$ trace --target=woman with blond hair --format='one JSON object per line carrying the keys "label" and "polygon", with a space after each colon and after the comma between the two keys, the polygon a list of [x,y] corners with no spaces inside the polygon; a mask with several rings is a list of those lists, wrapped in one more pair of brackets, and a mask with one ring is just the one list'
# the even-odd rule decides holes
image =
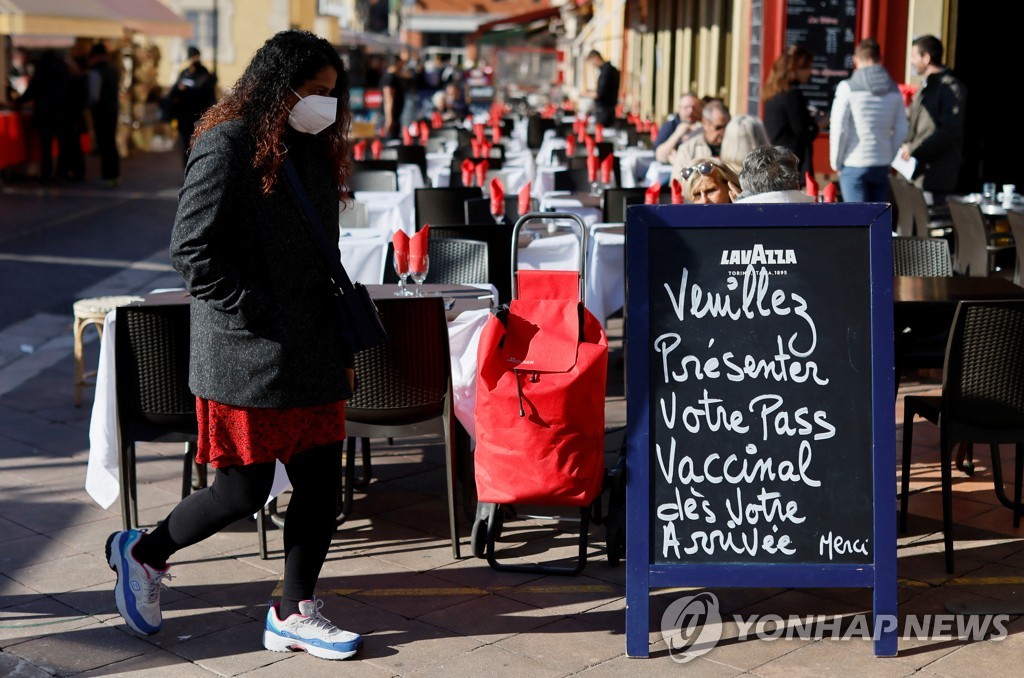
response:
{"label": "woman with blond hair", "polygon": [[810,112],[808,103],[799,85],[808,83],[812,72],[812,53],[802,45],[791,45],[775,60],[762,91],[764,106],[764,124],[771,144],[789,148],[800,159],[800,172],[813,174],[813,160],[812,145],[820,129]]}
{"label": "woman with blond hair", "polygon": [[741,171],[744,160],[749,152],[759,147],[771,145],[764,124],[756,116],[741,114],[732,118],[725,128],[720,153],[721,161],[737,174]]}
{"label": "woman with blond hair", "polygon": [[679,176],[684,186],[684,196],[687,202],[693,204],[730,204],[740,191],[740,182],[737,174],[720,160],[708,157],[699,159],[691,166],[685,167],[680,171]]}

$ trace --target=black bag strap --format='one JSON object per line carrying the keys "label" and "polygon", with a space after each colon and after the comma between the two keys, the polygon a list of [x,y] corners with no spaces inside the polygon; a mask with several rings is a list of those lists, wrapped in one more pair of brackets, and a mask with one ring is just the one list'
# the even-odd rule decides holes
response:
{"label": "black bag strap", "polygon": [[315,211],[290,158],[285,156],[283,166],[286,175],[310,224],[320,246],[320,251],[328,267],[328,271],[335,284],[340,288],[341,294],[353,290],[353,285],[339,258],[332,256],[333,250],[327,237],[326,231],[321,220]]}

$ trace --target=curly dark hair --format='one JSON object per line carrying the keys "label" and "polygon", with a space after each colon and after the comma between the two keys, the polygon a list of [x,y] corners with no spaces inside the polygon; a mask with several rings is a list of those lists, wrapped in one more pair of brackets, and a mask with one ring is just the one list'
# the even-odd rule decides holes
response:
{"label": "curly dark hair", "polygon": [[338,74],[336,87],[332,93],[338,100],[337,121],[318,135],[326,144],[332,165],[336,169],[340,196],[344,197],[344,187],[351,170],[349,141],[346,135],[350,127],[351,118],[348,74],[337,52],[328,41],[307,31],[289,30],[280,32],[268,39],[256,53],[231,91],[220,101],[205,112],[196,126],[193,141],[216,125],[229,120],[241,120],[255,139],[254,168],[262,173],[261,189],[265,195],[273,191],[285,150],[282,143],[290,111],[296,98],[293,91],[312,78],[327,65],[333,67]]}

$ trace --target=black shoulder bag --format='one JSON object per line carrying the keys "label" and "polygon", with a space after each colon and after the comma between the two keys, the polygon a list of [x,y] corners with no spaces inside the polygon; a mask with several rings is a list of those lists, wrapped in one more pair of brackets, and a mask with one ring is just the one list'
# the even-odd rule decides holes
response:
{"label": "black shoulder bag", "polygon": [[332,255],[333,249],[330,245],[323,224],[315,211],[290,159],[286,156],[283,162],[283,167],[315,236],[334,285],[334,299],[341,315],[342,325],[342,341],[353,354],[376,346],[387,341],[388,337],[377,310],[366,287],[358,282],[352,283],[340,260]]}

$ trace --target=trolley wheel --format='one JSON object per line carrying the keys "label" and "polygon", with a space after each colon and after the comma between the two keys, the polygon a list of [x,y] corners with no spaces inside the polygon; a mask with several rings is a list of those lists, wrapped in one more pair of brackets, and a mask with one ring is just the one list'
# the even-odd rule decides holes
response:
{"label": "trolley wheel", "polygon": [[494,518],[495,513],[500,513],[496,504],[480,502],[477,507],[476,517],[473,522],[471,534],[471,549],[474,557],[481,558],[486,558],[486,550],[488,533],[490,525]]}

